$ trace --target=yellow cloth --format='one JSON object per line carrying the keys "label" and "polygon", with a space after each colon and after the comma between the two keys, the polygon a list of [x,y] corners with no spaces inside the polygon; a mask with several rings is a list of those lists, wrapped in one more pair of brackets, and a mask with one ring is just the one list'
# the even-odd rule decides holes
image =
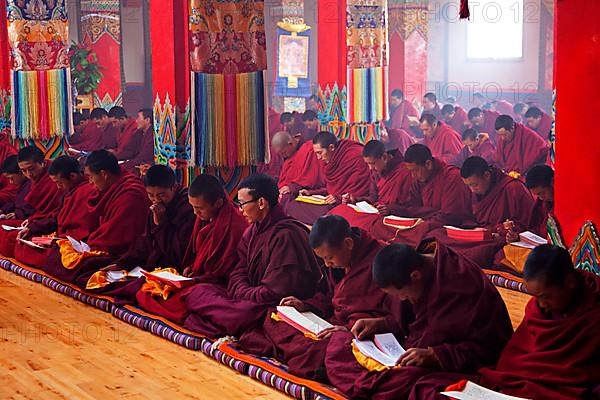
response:
{"label": "yellow cloth", "polygon": [[521,247],[510,244],[503,247],[504,253],[504,258],[500,261],[501,265],[505,266],[520,273],[523,273],[524,265],[526,260],[528,256],[531,252],[531,249]]}
{"label": "yellow cloth", "polygon": [[[316,341],[320,340],[314,333],[306,331],[304,331],[302,332],[305,337]],[[278,322],[282,322],[286,323],[277,313],[273,312],[271,314],[271,319]]]}
{"label": "yellow cloth", "polygon": [[312,196],[297,196],[296,201],[315,205],[326,205],[327,203],[322,199]]}
{"label": "yellow cloth", "polygon": [[98,256],[104,256],[109,254],[103,251],[98,251],[94,250],[87,252],[80,253],[74,250],[69,240],[62,239],[57,241],[59,248],[61,256],[61,261],[63,266],[68,269],[73,269],[77,267],[81,261],[87,258]]}
{"label": "yellow cloth", "polygon": [[[365,355],[356,347],[354,343],[351,343],[352,351],[355,358],[359,364],[369,371],[383,371],[390,368],[369,357]],[[396,368],[401,368],[397,366]]]}
{"label": "yellow cloth", "polygon": [[[102,288],[112,283],[107,280],[107,275],[108,271],[101,270],[94,273],[89,279],[86,285],[86,289],[90,290]],[[120,271],[125,273],[128,271],[122,270]]]}
{"label": "yellow cloth", "polygon": [[[174,290],[175,291],[177,288],[167,283],[161,282],[157,280],[146,277],[146,282],[142,286],[140,290],[144,293],[148,293],[152,295],[161,297],[166,301]],[[158,268],[149,274],[164,271],[179,275],[175,268]]]}

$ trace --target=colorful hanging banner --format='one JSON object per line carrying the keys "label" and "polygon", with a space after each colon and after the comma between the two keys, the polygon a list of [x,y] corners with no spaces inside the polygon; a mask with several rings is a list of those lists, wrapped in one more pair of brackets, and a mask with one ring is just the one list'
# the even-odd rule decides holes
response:
{"label": "colorful hanging banner", "polygon": [[13,96],[13,106],[11,111],[12,129],[13,138],[24,139],[45,140],[55,137],[67,136],[72,130],[72,116],[70,110],[71,99],[70,88],[70,74],[68,68],[42,71],[13,71],[11,85]]}
{"label": "colorful hanging banner", "polygon": [[265,114],[264,71],[235,74],[218,74],[192,73],[192,100],[193,118],[192,153],[195,164],[200,166],[227,167],[254,165],[269,159],[268,138]]}
{"label": "colorful hanging banner", "polygon": [[388,119],[388,103],[387,99],[388,67],[378,67],[376,68],[371,68],[349,69],[347,80],[348,84],[347,119],[347,123],[374,123]]}

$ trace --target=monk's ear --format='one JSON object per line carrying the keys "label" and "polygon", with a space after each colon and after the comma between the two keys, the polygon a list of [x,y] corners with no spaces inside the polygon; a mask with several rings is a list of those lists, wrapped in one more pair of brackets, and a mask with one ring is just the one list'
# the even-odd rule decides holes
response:
{"label": "monk's ear", "polygon": [[421,280],[422,276],[421,272],[418,270],[413,270],[410,275],[411,283],[419,282]]}
{"label": "monk's ear", "polygon": [[345,247],[350,251],[352,251],[354,247],[354,240],[350,237],[346,237],[343,242],[344,246]]}
{"label": "monk's ear", "polygon": [[268,203],[264,197],[260,197],[257,202],[258,205],[260,210],[262,210],[266,208],[268,204]]}
{"label": "monk's ear", "polygon": [[332,152],[335,151],[335,146],[334,144],[330,144],[328,147],[328,150]]}
{"label": "monk's ear", "polygon": [[214,204],[214,207],[218,209],[219,209],[223,206],[224,202],[224,200],[223,198],[219,198],[219,200],[218,198]]}

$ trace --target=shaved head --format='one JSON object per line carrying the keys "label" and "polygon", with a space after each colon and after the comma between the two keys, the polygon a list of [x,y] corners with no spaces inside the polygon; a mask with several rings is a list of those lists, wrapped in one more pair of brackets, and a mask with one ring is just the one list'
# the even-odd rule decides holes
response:
{"label": "shaved head", "polygon": [[283,131],[279,131],[273,136],[272,141],[272,146],[277,149],[280,149],[284,147],[289,144],[292,140],[292,136],[287,132]]}
{"label": "shaved head", "polygon": [[272,139],[272,148],[274,152],[278,154],[285,159],[289,158],[294,155],[298,148],[300,140],[299,135],[292,136],[289,132],[281,131],[275,134]]}

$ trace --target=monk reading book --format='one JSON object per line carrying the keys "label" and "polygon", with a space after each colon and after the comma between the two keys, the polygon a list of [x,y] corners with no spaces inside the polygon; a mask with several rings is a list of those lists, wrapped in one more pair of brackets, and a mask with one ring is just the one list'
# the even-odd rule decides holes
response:
{"label": "monk reading book", "polygon": [[[376,183],[377,197],[374,203],[378,213],[374,214],[359,212],[345,204],[336,207],[329,213],[343,216],[351,225],[370,232],[372,227],[377,221],[381,222],[384,216],[392,214],[398,214],[401,206],[406,204],[409,199],[409,193],[413,180],[405,166],[402,154],[397,151],[386,151],[384,144],[376,140],[372,140],[363,147],[363,159],[375,177]],[[370,200],[369,198],[357,198],[351,197],[346,200],[350,205],[361,201]]]}
{"label": "monk reading book", "polygon": [[403,155],[408,147],[415,143],[415,138],[406,131],[402,129],[386,128],[388,129],[382,129],[380,133],[380,140],[385,146],[386,150],[396,150]]}
{"label": "monk reading book", "polygon": [[495,111],[487,110],[483,110],[477,107],[469,110],[468,117],[471,127],[479,133],[487,133],[493,145],[497,145],[498,140],[496,131],[495,126],[495,121],[501,114]]}
{"label": "monk reading book", "polygon": [[244,216],[251,225],[245,232],[238,246],[239,261],[229,276],[228,284],[218,283],[204,283],[196,285],[185,297],[186,306],[189,313],[183,324],[186,328],[211,337],[218,337],[224,335],[238,335],[262,322],[269,307],[278,305],[283,297],[294,296],[302,300],[309,298],[314,295],[322,274],[316,259],[308,244],[308,231],[302,224],[285,214],[278,203],[279,194],[276,182],[270,177],[261,174],[248,177],[238,187],[239,206]]}
{"label": "monk reading book", "polygon": [[[82,173],[80,164],[75,158],[68,156],[60,156],[48,167],[48,175],[60,191],[64,194],[60,208],[56,215],[51,215],[46,218],[32,221],[20,234],[20,239],[29,239],[51,234],[55,236],[64,238],[68,235],[78,240],[87,240],[91,232],[98,228],[98,220],[89,210],[87,206],[87,200],[96,189],[90,184]],[[42,267],[46,262],[49,248],[42,249],[20,241],[15,245],[15,259],[31,266]]]}
{"label": "monk reading book", "polygon": [[466,159],[472,156],[477,156],[481,157],[491,164],[495,164],[496,150],[488,135],[484,133],[479,133],[474,129],[470,128],[463,131],[462,136],[462,141],[464,145],[463,149],[458,154],[450,163],[450,164],[461,168]]}
{"label": "monk reading book", "polygon": [[154,146],[153,111],[150,109],[142,109],[138,111],[136,122],[137,128],[128,146],[135,149],[134,154],[127,158],[127,159],[123,164],[123,168],[131,172],[136,172],[136,167],[146,164],[152,165],[154,161]]}
{"label": "monk reading book", "polygon": [[547,139],[552,127],[553,120],[550,116],[537,107],[530,107],[527,111],[524,116],[525,122],[527,127],[536,132],[539,136],[545,140]]}
{"label": "monk reading book", "polygon": [[528,171],[525,181],[526,185],[536,198],[536,205],[535,203],[536,212],[533,216],[538,218],[533,220],[530,227],[533,232],[543,237],[547,237],[547,225],[548,217],[553,214],[554,196],[554,171],[550,166],[544,165],[536,165]]}
{"label": "monk reading book", "polygon": [[[28,146],[20,150],[18,154],[18,164],[24,176],[31,181],[31,188],[24,200],[36,211],[25,220],[12,220],[2,221],[6,225],[26,227],[28,224],[56,217],[61,203],[63,194],[49,176],[47,172],[49,164],[44,158],[43,152],[35,146]],[[0,228],[0,253],[8,257],[14,257],[14,247],[20,231],[7,231]],[[23,235],[27,234],[26,230]]]}
{"label": "monk reading book", "polygon": [[[336,332],[331,338],[327,349],[326,366],[330,382],[351,398],[387,399],[398,398],[407,398],[415,382],[424,376],[439,371],[473,372],[482,366],[493,365],[512,333],[512,327],[506,307],[496,288],[476,265],[442,245],[438,245],[434,254],[423,254],[406,245],[392,244],[380,251],[375,258],[373,266],[373,280],[396,301],[392,316],[362,319],[356,322],[350,332]],[[357,361],[350,344],[354,338],[367,339],[384,332],[394,332],[406,351],[398,360],[398,367],[371,371]]]}
{"label": "monk reading book", "polygon": [[433,114],[423,114],[420,120],[420,127],[424,136],[423,144],[427,146],[432,151],[433,156],[447,163],[454,159],[461,150],[463,146],[459,134],[449,126],[437,120]]}
{"label": "monk reading book", "polygon": [[600,344],[596,333],[600,330],[600,278],[591,273],[575,269],[569,252],[562,248],[546,244],[536,247],[529,255],[524,266],[524,279],[528,290],[533,297],[526,306],[524,319],[502,352],[496,367],[480,369],[479,376],[467,376],[438,374],[417,385],[417,399],[445,398],[437,393],[444,390],[446,386],[462,379],[471,379],[488,388],[509,395],[532,399],[597,399],[600,394]]}
{"label": "monk reading book", "polygon": [[[329,280],[329,292],[331,297],[321,300],[321,296],[304,301],[292,296],[283,298],[280,305],[293,307],[299,311],[315,311],[327,320],[332,326],[320,331],[316,337],[309,338],[296,328],[282,321],[274,321],[269,313],[266,318],[262,331],[262,341],[254,334],[242,335],[239,343],[242,348],[254,351],[265,356],[274,356],[289,366],[289,372],[295,375],[312,379],[325,380],[324,360],[329,337],[335,332],[342,331],[349,332],[356,321],[362,318],[384,316],[386,296],[372,281],[371,267],[374,257],[383,245],[365,232],[357,228],[351,228],[346,220],[338,216],[325,216],[319,218],[312,227],[309,239],[309,243],[319,257],[324,260]],[[323,301],[327,306],[322,306]]]}
{"label": "monk reading book", "polygon": [[87,242],[93,253],[81,255],[74,254],[69,247],[49,253],[47,265],[43,267],[46,272],[62,280],[85,288],[90,276],[101,268],[125,253],[135,240],[143,234],[149,211],[149,202],[142,181],[129,173],[122,171],[114,155],[106,150],[98,150],[91,153],[87,159],[84,170],[91,184],[97,189],[88,199],[87,203],[89,211],[99,222],[98,228],[90,233]]}
{"label": "monk reading book", "polygon": [[109,114],[113,125],[117,130],[117,146],[112,150],[119,161],[127,160],[135,156],[138,150],[139,145],[136,141],[136,134],[138,130],[137,121],[133,118],[129,118],[123,108],[119,106],[115,106],[110,109]]}
{"label": "monk reading book", "polygon": [[440,106],[437,101],[437,96],[433,92],[429,92],[424,94],[423,101],[423,112],[421,117],[426,114],[430,114],[434,116],[437,121],[442,121],[443,119]]}
{"label": "monk reading book", "polygon": [[2,188],[5,195],[5,200],[0,206],[0,219],[5,220],[25,220],[36,211],[26,202],[25,198],[29,192],[31,187],[31,181],[24,176],[18,165],[18,155],[13,155],[6,158],[2,165],[1,174],[7,181],[10,187]]}
{"label": "monk reading book", "polygon": [[464,131],[469,123],[468,117],[466,111],[460,106],[451,104],[447,104],[442,107],[441,111],[443,122],[459,133]]}
{"label": "monk reading book", "polygon": [[334,134],[324,131],[318,133],[313,140],[313,149],[318,159],[322,164],[322,169],[326,187],[312,190],[306,189],[300,190],[299,195],[326,195],[325,205],[318,205],[299,202],[290,202],[286,208],[288,214],[303,223],[310,225],[320,216],[324,215],[337,204],[341,204],[343,196],[352,196],[356,198],[372,197],[372,179],[368,167],[362,157],[362,144],[349,140],[338,140]]}
{"label": "monk reading book", "polygon": [[397,207],[395,217],[408,217],[419,218],[424,221],[410,229],[399,229],[385,225],[383,220],[374,224],[371,231],[374,236],[382,240],[410,244],[416,247],[432,230],[448,225],[461,226],[471,224],[473,219],[471,212],[471,194],[468,188],[461,179],[459,169],[433,157],[430,150],[422,144],[415,144],[408,149],[405,155],[404,163],[406,168],[411,174],[413,181],[409,193],[408,201],[401,207]]}
{"label": "monk reading book", "polygon": [[513,172],[523,176],[535,165],[545,163],[549,149],[545,139],[542,139],[537,133],[522,125],[515,123],[511,117],[502,114],[496,121],[495,126],[498,136],[498,141],[496,151],[496,160],[501,168],[507,173]]}
{"label": "monk reading book", "polygon": [[[246,222],[239,210],[228,198],[223,187],[216,177],[206,174],[202,174],[195,178],[189,189],[187,200],[196,215],[195,224],[184,256],[181,252],[184,248],[180,248],[178,254],[183,257],[176,260],[176,264],[154,263],[149,270],[159,265],[174,265],[181,266],[182,275],[193,278],[196,283],[213,283],[226,284],[233,269],[239,260],[236,249],[247,226]],[[153,286],[144,285],[136,295],[139,306],[147,311],[166,318],[177,323],[182,324],[187,314],[184,299],[187,292],[195,290],[192,288],[173,291],[166,299],[152,290]],[[179,224],[187,224],[194,220],[186,215],[187,221],[180,220]],[[189,237],[189,231],[181,238]]]}
{"label": "monk reading book", "polygon": [[399,89],[395,89],[391,91],[390,100],[390,120],[386,122],[386,127],[393,129],[401,129],[407,132],[411,132],[411,125],[410,117],[418,119],[419,115],[416,109],[409,101],[405,99],[403,91]]}

